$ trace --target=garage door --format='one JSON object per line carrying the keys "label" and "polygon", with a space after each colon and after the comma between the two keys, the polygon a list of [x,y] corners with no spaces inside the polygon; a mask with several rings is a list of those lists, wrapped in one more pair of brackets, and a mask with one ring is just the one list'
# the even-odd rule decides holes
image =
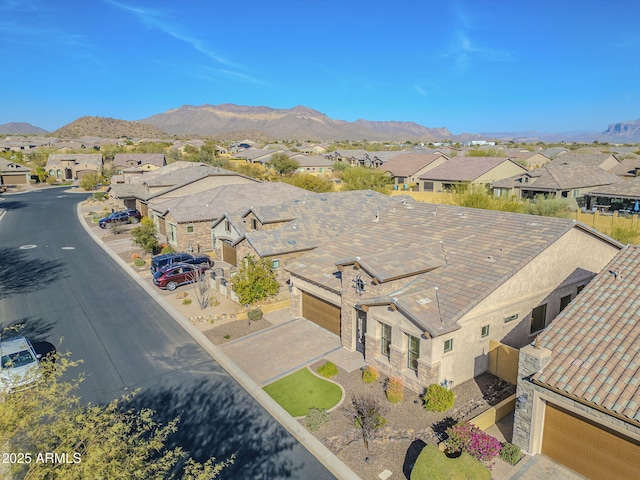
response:
{"label": "garage door", "polygon": [[341,309],[326,301],[305,292],[302,292],[302,313],[303,317],[334,333],[339,336],[340,334],[340,313]]}
{"label": "garage door", "polygon": [[222,260],[230,265],[237,266],[237,258],[236,249],[228,243],[224,242],[222,244]]}
{"label": "garage door", "polygon": [[551,404],[547,404],[546,408],[541,452],[551,458],[575,471],[592,479],[625,479],[640,478],[640,444],[613,431],[607,430],[583,417]]}

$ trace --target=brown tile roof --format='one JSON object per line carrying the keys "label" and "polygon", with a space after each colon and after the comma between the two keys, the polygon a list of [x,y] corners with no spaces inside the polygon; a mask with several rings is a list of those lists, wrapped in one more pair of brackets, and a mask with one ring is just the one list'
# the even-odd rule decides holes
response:
{"label": "brown tile roof", "polygon": [[619,182],[609,185],[598,187],[588,192],[588,196],[598,196],[620,198],[640,199],[640,176],[632,179]]}
{"label": "brown tile roof", "polygon": [[557,163],[573,163],[586,166],[601,167],[609,158],[614,157],[617,161],[618,159],[614,154],[608,153],[573,153],[569,152],[561,155],[552,161],[552,164]]}
{"label": "brown tile roof", "polygon": [[363,303],[394,303],[421,328],[433,337],[458,328],[457,321],[484,298],[572,228],[590,229],[570,220],[467,208],[419,203],[392,206],[382,211],[377,222],[367,219],[299,259],[287,268],[292,273],[335,292],[341,292],[340,280],[336,276],[337,264],[352,262],[359,256],[361,266],[378,278],[394,278],[404,274],[412,275],[400,289],[388,295],[364,299]]}
{"label": "brown tile roof", "polygon": [[246,238],[260,256],[266,256],[311,249],[369,219],[373,219],[379,210],[385,209],[394,203],[398,204],[404,199],[400,197],[389,197],[374,191],[364,190],[360,191],[343,191],[309,195],[301,199],[293,200],[281,205],[263,207],[251,209],[262,223],[286,221],[286,224],[274,230],[260,230],[247,233]]}
{"label": "brown tile roof", "polygon": [[433,154],[412,153],[408,154],[401,154],[393,157],[383,164],[383,169],[390,172],[397,177],[407,177],[412,175],[432,163],[439,158],[445,155],[439,154]]}
{"label": "brown tile roof", "polygon": [[620,252],[595,278],[584,290],[556,319],[540,338],[540,345],[552,351],[552,360],[542,371],[534,375],[533,380],[633,420],[640,422],[640,296],[638,288],[640,284],[640,246],[630,246]]}
{"label": "brown tile roof", "polygon": [[173,218],[180,222],[215,220],[222,216],[227,212],[244,212],[253,206],[270,205],[287,201],[296,198],[301,198],[310,193],[306,190],[280,182],[266,182],[251,184],[236,184],[220,186],[195,194],[150,204],[151,209],[159,212],[163,215],[170,211]]}
{"label": "brown tile roof", "polygon": [[138,153],[134,154],[130,153],[121,153],[115,155],[113,163],[115,165],[126,166],[130,166],[150,164],[160,167],[166,165],[165,155],[161,153],[157,154],[151,153]]}
{"label": "brown tile roof", "polygon": [[420,177],[420,179],[462,182],[472,181],[476,179],[504,162],[516,163],[505,157],[453,157],[443,164],[429,171]]}
{"label": "brown tile roof", "polygon": [[[589,166],[572,163],[559,163],[548,164],[542,167],[528,172],[524,174],[493,182],[492,186],[500,188],[517,188],[526,190],[555,191],[566,190],[613,184],[621,181],[620,177],[613,174],[609,173],[598,167]],[[524,181],[525,177],[529,177],[529,182]]]}

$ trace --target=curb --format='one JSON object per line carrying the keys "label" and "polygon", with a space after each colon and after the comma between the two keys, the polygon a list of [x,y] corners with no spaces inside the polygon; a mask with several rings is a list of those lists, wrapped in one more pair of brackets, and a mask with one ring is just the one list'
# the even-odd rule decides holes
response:
{"label": "curb", "polygon": [[335,476],[340,479],[349,480],[359,480],[360,478],[346,465],[316,438],[294,419],[278,404],[270,397],[242,370],[201,332],[184,317],[176,308],[171,305],[154,289],[130,268],[128,264],[111,250],[91,229],[83,219],[81,202],[78,202],[76,212],[79,220],[84,229],[89,235],[107,254],[162,307],[168,312],[181,327],[216,361],[277,421]]}

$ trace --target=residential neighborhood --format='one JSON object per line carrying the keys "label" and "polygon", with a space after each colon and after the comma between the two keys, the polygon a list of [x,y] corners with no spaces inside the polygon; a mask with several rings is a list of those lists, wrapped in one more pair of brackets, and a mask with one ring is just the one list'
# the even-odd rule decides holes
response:
{"label": "residential neighborhood", "polygon": [[[234,145],[216,145],[212,161],[175,160],[171,153],[83,153],[50,153],[42,167],[46,181],[38,177],[36,168],[0,158],[2,184],[10,195],[58,184],[81,192],[80,184],[93,174],[97,182],[88,193],[92,207],[108,213],[135,212],[139,217],[113,217],[112,225],[101,218],[99,238],[128,238],[139,218],[148,219],[157,241],[171,252],[205,256],[208,265],[159,269],[181,281],[153,276],[145,281],[169,292],[189,292],[197,271],[207,272],[211,297],[231,311],[214,315],[240,323],[236,316],[258,308],[263,322],[275,315],[264,310],[268,297],[252,306],[241,301],[234,283],[250,260],[264,261],[277,286],[273,294],[281,320],[266,329],[305,324],[332,345],[321,355],[344,355],[336,364],[350,375],[371,367],[386,379],[397,379],[417,399],[433,384],[454,392],[489,376],[512,387],[504,405],[487,427],[487,433],[508,421],[510,434],[501,441],[515,445],[529,459],[546,458],[582,475],[595,478],[632,478],[639,473],[640,438],[637,346],[634,342],[636,246],[618,237],[614,227],[624,221],[634,230],[640,212],[639,153],[569,153],[562,149],[525,152],[500,148],[494,156],[476,156],[479,145],[442,150],[420,146],[373,152],[306,145],[294,148],[237,141]],[[550,216],[469,207],[446,200],[476,189],[490,199],[531,204],[562,200],[562,215]],[[354,169],[385,179],[384,188],[346,188],[344,172]],[[306,175],[328,183],[329,192],[298,187],[294,180]],[[269,171],[275,155],[286,155],[294,164],[287,174]],[[129,256],[135,254],[145,264],[151,258],[130,242]],[[16,140],[4,142],[4,153],[17,152]],[[320,358],[311,356],[300,364],[307,368]],[[505,465],[502,479],[516,474]],[[251,376],[251,362],[243,366]],[[580,460],[586,450],[590,461]],[[610,227],[599,226],[609,218]]]}

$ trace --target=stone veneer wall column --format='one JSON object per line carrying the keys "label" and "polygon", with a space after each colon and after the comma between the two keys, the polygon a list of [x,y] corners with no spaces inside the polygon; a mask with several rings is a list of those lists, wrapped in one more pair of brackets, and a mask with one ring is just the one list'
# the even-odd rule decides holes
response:
{"label": "stone veneer wall column", "polygon": [[534,398],[535,388],[534,384],[530,381],[531,376],[540,370],[550,362],[552,353],[549,349],[543,348],[537,348],[532,345],[528,345],[520,349],[519,359],[516,398],[516,407],[514,417],[513,435],[512,442],[520,447],[524,452],[531,452],[532,448],[531,441],[532,439]]}

